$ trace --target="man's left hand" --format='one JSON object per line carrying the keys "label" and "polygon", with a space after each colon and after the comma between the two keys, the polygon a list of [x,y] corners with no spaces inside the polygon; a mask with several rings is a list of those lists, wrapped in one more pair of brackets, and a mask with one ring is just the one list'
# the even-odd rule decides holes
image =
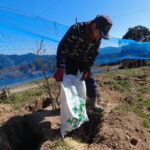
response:
{"label": "man's left hand", "polygon": [[83,72],[83,76],[82,76],[81,80],[86,80],[88,78],[89,74],[89,72],[87,71],[85,72]]}

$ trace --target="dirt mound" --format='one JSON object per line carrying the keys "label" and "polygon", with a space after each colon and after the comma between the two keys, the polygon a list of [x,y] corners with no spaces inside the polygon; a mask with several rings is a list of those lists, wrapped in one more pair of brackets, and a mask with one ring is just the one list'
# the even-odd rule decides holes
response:
{"label": "dirt mound", "polygon": [[18,115],[23,115],[38,111],[39,110],[41,110],[49,106],[50,105],[50,101],[47,97],[47,100],[45,97],[45,100],[37,99],[33,100],[35,101],[29,102],[24,103],[26,104],[21,104],[17,106],[18,105],[4,104],[0,104],[0,124],[2,124],[7,121],[7,120],[13,116]]}
{"label": "dirt mound", "polygon": [[140,118],[135,114],[131,112],[124,112],[118,111],[120,112],[115,111],[114,112],[110,112],[106,118],[105,118],[101,128],[99,128],[99,131],[96,136],[94,140],[95,143],[99,144],[103,144],[110,148],[110,149],[123,150],[150,150],[149,144],[150,140],[150,133],[146,131],[146,129],[140,125],[141,118]]}
{"label": "dirt mound", "polygon": [[8,119],[16,114],[16,111],[13,110],[11,106],[12,105],[6,104],[0,104],[0,123],[7,121]]}
{"label": "dirt mound", "polygon": [[45,100],[37,99],[31,102],[27,102],[27,103],[22,105],[21,108],[27,111],[28,112],[34,112],[39,110],[43,110],[41,109],[48,107],[50,105],[51,101],[47,98]]}

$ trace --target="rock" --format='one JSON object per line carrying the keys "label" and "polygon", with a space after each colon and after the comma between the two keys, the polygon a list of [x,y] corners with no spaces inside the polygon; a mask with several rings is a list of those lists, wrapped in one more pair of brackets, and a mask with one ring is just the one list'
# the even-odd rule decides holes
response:
{"label": "rock", "polygon": [[131,138],[130,143],[135,146],[136,144],[137,146],[138,140],[136,138]]}

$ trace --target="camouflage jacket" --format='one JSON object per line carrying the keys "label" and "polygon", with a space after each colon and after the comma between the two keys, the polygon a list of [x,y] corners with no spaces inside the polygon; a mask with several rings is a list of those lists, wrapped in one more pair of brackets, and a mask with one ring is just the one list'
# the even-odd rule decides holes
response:
{"label": "camouflage jacket", "polygon": [[100,43],[101,43],[101,39],[95,40],[89,42],[88,37],[87,39],[86,28],[88,23],[87,22],[83,22],[81,23],[77,23],[71,26],[62,39],[59,44],[57,50],[57,67],[64,67],[65,63],[65,58],[68,57],[69,57],[74,60],[79,62],[83,62],[85,65],[85,71],[90,69],[90,68],[93,64],[96,57],[98,55]]}

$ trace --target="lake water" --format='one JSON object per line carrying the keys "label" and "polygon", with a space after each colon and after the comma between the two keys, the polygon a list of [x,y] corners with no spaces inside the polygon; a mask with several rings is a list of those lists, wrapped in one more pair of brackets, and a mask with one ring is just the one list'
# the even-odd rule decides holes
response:
{"label": "lake water", "polygon": [[[16,72],[12,72],[3,74],[0,74],[0,89],[4,88],[4,86],[11,87],[21,84],[22,84],[36,80],[40,80],[39,79],[44,77],[43,73],[40,71],[38,71],[33,74],[37,74],[36,75],[30,74],[25,74],[18,72],[20,73]],[[103,69],[94,69],[93,72],[93,73],[97,74],[95,73],[102,73],[107,71]],[[52,73],[48,73],[47,76],[51,76],[54,74]],[[18,74],[17,77],[16,77],[13,75]]]}

